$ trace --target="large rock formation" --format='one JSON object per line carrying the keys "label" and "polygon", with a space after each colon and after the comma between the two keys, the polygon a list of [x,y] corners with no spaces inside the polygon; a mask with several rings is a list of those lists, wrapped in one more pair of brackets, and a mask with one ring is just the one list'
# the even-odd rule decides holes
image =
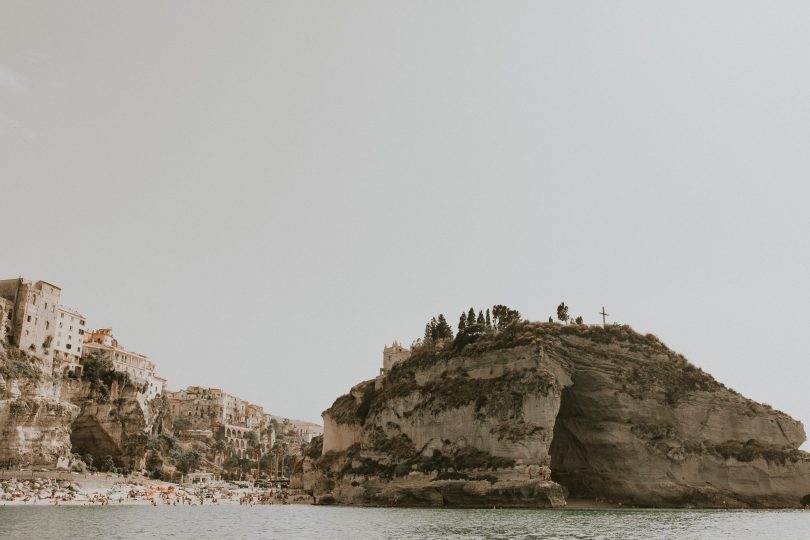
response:
{"label": "large rock formation", "polygon": [[569,326],[523,322],[512,324],[504,331],[459,339],[441,349],[421,348],[383,377],[356,385],[349,394],[341,397],[324,414],[325,430],[320,455],[311,451],[297,469],[296,484],[313,491],[320,503],[391,505],[520,506],[561,506],[567,499],[587,498],[640,506],[710,507],[794,507],[810,492],[810,455],[797,449],[806,438],[801,423],[780,412],[750,400],[723,386],[651,335],[641,336],[628,327]]}
{"label": "large rock formation", "polygon": [[160,398],[151,403],[146,400],[144,395],[131,386],[123,386],[113,382],[109,399],[100,400],[98,395],[87,381],[71,379],[66,379],[63,383],[63,398],[79,407],[79,413],[71,426],[70,439],[73,453],[85,457],[89,454],[95,464],[102,465],[109,455],[117,466],[125,469],[136,470],[144,468],[148,441],[154,430],[156,418],[159,414]]}
{"label": "large rock formation", "polygon": [[60,386],[52,378],[42,375],[39,360],[15,349],[0,350],[0,466],[7,464],[26,464],[36,466],[66,465],[71,454],[70,425],[80,411],[78,407],[60,399]]}
{"label": "large rock formation", "polygon": [[145,395],[130,385],[122,385],[114,381],[99,393],[100,386],[90,380],[54,377],[47,373],[47,364],[37,357],[15,348],[0,349],[0,465],[8,464],[24,466],[70,467],[73,455],[90,456],[97,466],[101,466],[110,456],[117,467],[125,469],[142,469],[150,436],[162,421],[165,414],[158,399],[152,403],[146,402]]}

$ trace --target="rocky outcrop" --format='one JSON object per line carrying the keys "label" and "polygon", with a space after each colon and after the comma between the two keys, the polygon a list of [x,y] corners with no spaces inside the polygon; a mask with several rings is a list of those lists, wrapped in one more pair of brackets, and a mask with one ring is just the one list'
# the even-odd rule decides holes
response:
{"label": "rocky outcrop", "polygon": [[42,375],[38,359],[15,349],[0,352],[0,464],[56,465],[67,466],[71,452],[70,425],[79,412],[79,408],[60,399],[60,388],[52,378]]}
{"label": "rocky outcrop", "polygon": [[51,377],[40,359],[14,348],[0,351],[0,464],[69,468],[74,454],[84,457],[89,455],[97,466],[103,465],[109,456],[117,466],[126,469],[143,469],[149,436],[160,419],[160,408],[145,401],[144,395],[131,386],[121,386],[114,381],[108,393],[101,397],[92,383],[86,380]]}
{"label": "rocky outcrop", "polygon": [[459,339],[441,349],[421,348],[383,377],[357,385],[325,412],[321,455],[303,459],[296,481],[323,503],[383,505],[522,506],[561,506],[567,498],[588,498],[638,506],[791,508],[810,492],[810,456],[797,449],[806,438],[801,423],[780,412],[747,399],[714,380],[651,335],[643,336],[626,327],[545,324],[523,322],[511,325],[504,331]]}
{"label": "rocky outcrop", "polygon": [[100,400],[87,381],[66,378],[63,383],[63,397],[79,407],[79,413],[71,426],[70,438],[73,452],[83,457],[90,455],[94,463],[103,464],[109,455],[118,467],[135,470],[144,468],[148,441],[153,429],[158,411],[133,387],[121,387],[117,383],[113,383],[109,399]]}

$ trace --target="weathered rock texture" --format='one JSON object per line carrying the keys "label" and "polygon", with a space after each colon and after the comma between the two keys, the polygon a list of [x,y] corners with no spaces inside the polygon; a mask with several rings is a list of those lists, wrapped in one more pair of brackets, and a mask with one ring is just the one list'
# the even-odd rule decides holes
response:
{"label": "weathered rock texture", "polygon": [[73,379],[65,379],[63,383],[63,397],[80,408],[79,413],[71,426],[70,440],[73,452],[82,456],[91,455],[94,463],[102,464],[107,456],[111,456],[117,466],[127,469],[140,469],[144,467],[148,440],[153,431],[158,411],[154,404],[147,402],[144,395],[131,386],[121,387],[114,382],[109,400],[100,403],[87,382]]}
{"label": "weathered rock texture", "polygon": [[78,407],[60,399],[59,386],[49,377],[40,376],[37,360],[17,350],[0,351],[0,465],[22,463],[33,465],[54,465],[58,463],[66,464],[71,454],[70,425],[79,412]]}
{"label": "weathered rock texture", "polygon": [[324,413],[325,431],[319,456],[311,450],[297,469],[296,484],[313,492],[321,503],[392,505],[515,506],[561,506],[567,497],[597,499],[638,506],[791,508],[810,492],[810,455],[797,449],[806,438],[801,423],[778,411],[752,401],[723,386],[651,335],[642,336],[627,328],[525,323],[513,324],[504,331],[450,344],[439,350],[422,348],[392,370],[386,377],[359,384]]}
{"label": "weathered rock texture", "polygon": [[87,380],[55,378],[49,375],[42,360],[18,349],[8,348],[0,351],[0,464],[55,466],[69,467],[72,454],[91,455],[95,463],[100,464],[110,455],[117,466],[127,469],[143,468],[148,439],[160,419],[160,409],[145,401],[145,396],[129,386],[121,388],[114,382],[110,394],[102,400]]}

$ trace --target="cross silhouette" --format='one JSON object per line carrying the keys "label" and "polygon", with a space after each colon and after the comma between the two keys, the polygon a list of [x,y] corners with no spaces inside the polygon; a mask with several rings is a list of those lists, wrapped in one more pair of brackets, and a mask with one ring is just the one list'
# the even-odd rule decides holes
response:
{"label": "cross silhouette", "polygon": [[602,308],[601,312],[598,313],[601,315],[602,315],[603,321],[603,327],[607,326],[606,325],[606,316],[610,315],[606,313],[605,310],[604,306],[602,306]]}

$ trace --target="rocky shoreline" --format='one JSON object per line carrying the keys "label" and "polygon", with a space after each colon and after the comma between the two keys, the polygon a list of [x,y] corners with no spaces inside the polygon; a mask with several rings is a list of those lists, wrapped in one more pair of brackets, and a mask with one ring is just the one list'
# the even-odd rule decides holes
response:
{"label": "rocky shoreline", "polygon": [[173,483],[106,475],[100,476],[95,480],[83,475],[79,480],[78,475],[76,479],[64,480],[42,477],[0,480],[0,506],[26,505],[53,506],[80,506],[163,505],[170,506],[241,505],[296,504],[313,504],[312,496],[298,490],[280,489],[256,489],[240,487],[232,484],[220,483],[211,486],[191,487]]}

